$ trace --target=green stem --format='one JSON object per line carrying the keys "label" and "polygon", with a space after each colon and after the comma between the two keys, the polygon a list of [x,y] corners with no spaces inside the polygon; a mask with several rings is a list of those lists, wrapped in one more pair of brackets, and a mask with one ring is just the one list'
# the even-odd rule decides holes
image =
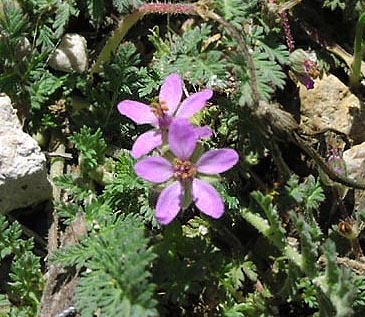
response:
{"label": "green stem", "polygon": [[139,11],[136,11],[126,16],[121,20],[117,29],[116,29],[103,48],[91,70],[90,69],[90,74],[99,73],[101,72],[101,65],[109,60],[111,55],[117,48],[123,38],[127,33],[132,26],[143,16],[143,13]]}
{"label": "green stem", "polygon": [[112,53],[115,52],[120,43],[124,37],[133,25],[137,23],[139,19],[143,17],[146,14],[179,14],[196,15],[198,14],[195,5],[191,4],[157,3],[148,3],[140,6],[137,10],[130,14],[122,18],[120,22],[118,27],[107,41],[93,66],[90,71],[90,74],[99,73],[102,71],[101,65],[109,61]]}
{"label": "green stem", "polygon": [[286,245],[283,251],[284,255],[298,267],[302,271],[304,271],[303,264],[303,258],[301,254],[294,248],[289,245]]}
{"label": "green stem", "polygon": [[291,261],[303,271],[303,259],[301,254],[294,248],[289,245],[285,245],[284,247],[279,243],[271,238],[272,236],[272,232],[269,224],[267,220],[258,215],[253,213],[249,209],[245,208],[240,212],[244,219],[254,227],[262,234],[267,238]]}
{"label": "green stem", "polygon": [[353,90],[357,90],[358,89],[360,84],[361,68],[361,64],[363,53],[363,49],[362,38],[364,30],[365,20],[365,12],[360,15],[356,27],[356,31],[354,45],[354,56],[352,64],[352,72],[350,78],[350,86]]}
{"label": "green stem", "polygon": [[102,64],[109,61],[112,53],[115,52],[118,46],[123,38],[135,23],[146,14],[174,14],[199,15],[205,19],[210,19],[217,22],[225,28],[231,36],[237,40],[239,48],[242,52],[247,60],[251,79],[251,83],[253,108],[257,108],[260,98],[258,88],[255,64],[247,46],[243,39],[242,34],[234,26],[217,14],[198,2],[194,4],[186,3],[149,3],[141,5],[137,10],[122,19],[117,29],[108,40],[90,71],[90,74],[99,73],[102,71]]}
{"label": "green stem", "polygon": [[318,286],[314,287],[316,288],[317,295],[316,295],[318,302],[319,312],[319,316],[322,317],[330,317],[334,316],[334,310],[332,305],[330,301],[327,296],[323,293],[322,289]]}

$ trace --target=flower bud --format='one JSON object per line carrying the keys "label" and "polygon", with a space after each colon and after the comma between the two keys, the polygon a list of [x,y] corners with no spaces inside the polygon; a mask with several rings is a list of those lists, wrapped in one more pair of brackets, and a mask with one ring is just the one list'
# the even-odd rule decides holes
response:
{"label": "flower bud", "polygon": [[316,54],[313,52],[307,52],[301,49],[297,49],[290,54],[289,59],[289,64],[296,77],[302,84],[306,86],[307,89],[314,89],[314,81],[320,74],[318,67]]}
{"label": "flower bud", "polygon": [[359,229],[357,223],[353,220],[343,220],[345,221],[341,221],[338,226],[338,232],[344,237],[350,240],[354,240],[358,237],[359,233]]}

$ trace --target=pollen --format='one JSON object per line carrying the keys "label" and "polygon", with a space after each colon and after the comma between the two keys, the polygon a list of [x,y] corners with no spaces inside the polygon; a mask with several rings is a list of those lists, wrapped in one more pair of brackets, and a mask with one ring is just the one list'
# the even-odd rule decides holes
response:
{"label": "pollen", "polygon": [[174,177],[179,180],[183,181],[192,179],[196,176],[197,172],[197,170],[195,166],[189,161],[183,161],[175,157],[174,162]]}

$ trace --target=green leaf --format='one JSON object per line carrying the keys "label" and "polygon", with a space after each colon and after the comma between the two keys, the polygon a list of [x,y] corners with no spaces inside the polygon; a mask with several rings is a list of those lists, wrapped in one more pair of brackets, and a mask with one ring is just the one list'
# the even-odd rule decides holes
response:
{"label": "green leaf", "polygon": [[327,7],[329,8],[333,11],[337,8],[344,10],[346,6],[346,1],[342,0],[325,0],[323,3],[323,7]]}
{"label": "green leaf", "polygon": [[139,7],[144,2],[141,0],[113,0],[113,5],[117,10],[120,14],[126,14],[131,12]]}
{"label": "green leaf", "polygon": [[103,22],[106,15],[106,6],[107,4],[105,0],[87,0],[87,7],[90,18],[91,18],[91,22],[96,28],[100,27]]}
{"label": "green leaf", "polygon": [[214,41],[209,45],[212,35],[212,27],[204,23],[199,26],[196,26],[184,32],[181,36],[173,33],[168,40],[163,41],[159,36],[159,32],[158,27],[154,29],[153,33],[149,38],[156,47],[154,69],[164,77],[173,72],[177,72],[187,79],[193,84],[203,85],[207,85],[218,88],[223,88],[227,86],[228,72],[222,62],[224,58],[222,51],[217,46]]}
{"label": "green leaf", "polygon": [[74,0],[67,0],[69,1],[64,1],[60,3],[59,3],[54,20],[53,27],[55,34],[56,37],[59,38],[62,36],[71,16],[75,16],[76,17],[79,13],[79,11],[76,5],[76,1]]}
{"label": "green leaf", "polygon": [[31,111],[35,113],[36,112],[44,108],[45,104],[49,99],[63,84],[67,76],[58,77],[54,75],[47,71],[36,70],[31,72],[31,80],[33,80],[33,84],[29,89],[31,104]]}
{"label": "green leaf", "polygon": [[[29,22],[27,16],[23,12],[20,6],[16,2],[7,0],[2,0],[0,3],[0,31],[5,38],[13,39],[18,38],[24,35],[28,30],[26,29],[30,26],[28,24]],[[0,40],[3,41],[3,38]]]}
{"label": "green leaf", "polygon": [[269,222],[270,228],[269,232],[266,232],[266,234],[271,241],[277,246],[281,249],[285,244],[286,239],[285,236],[285,230],[282,225],[277,209],[272,203],[272,198],[268,195],[263,195],[260,191],[255,191],[251,193],[251,195],[259,205],[265,213],[266,216]]}
{"label": "green leaf", "polygon": [[55,35],[55,34],[51,27],[47,25],[43,25],[42,28],[39,29],[39,33],[37,38],[36,39],[36,47],[40,47],[41,51],[54,49],[55,47],[56,42],[58,39]]}
{"label": "green leaf", "polygon": [[320,242],[320,234],[317,229],[319,229],[314,225],[310,226],[304,219],[303,215],[298,215],[294,212],[290,213],[292,219],[300,236],[301,249],[302,255],[302,269],[308,277],[312,279],[316,277],[318,273],[317,258],[318,260],[318,250]]}
{"label": "green leaf", "polygon": [[78,245],[74,245],[67,248],[62,252],[56,254],[55,261],[70,265],[84,266],[87,270],[81,276],[76,292],[77,307],[82,316],[91,316],[98,311],[105,317],[124,316],[139,316],[144,317],[157,316],[156,302],[153,298],[155,287],[150,281],[151,273],[147,270],[156,256],[148,246],[148,240],[144,235],[144,227],[139,218],[131,215],[117,218],[111,217],[99,226],[97,230],[93,232]]}
{"label": "green leaf", "polygon": [[323,291],[330,300],[336,311],[336,317],[345,317],[352,316],[353,312],[353,304],[356,294],[356,289],[354,288],[353,277],[350,270],[346,268],[340,268],[337,263],[336,256],[337,256],[335,243],[331,240],[328,239],[324,245],[323,250],[327,261],[326,266],[325,274],[317,278],[316,281],[320,286]]}
{"label": "green leaf", "polygon": [[10,224],[4,215],[0,215],[0,251],[1,263],[5,263],[4,259],[7,257],[13,259],[10,263],[10,271],[4,271],[3,279],[7,281],[7,293],[13,302],[21,303],[19,309],[13,306],[13,304],[9,305],[6,298],[0,296],[0,317],[3,309],[13,314],[9,316],[35,316],[39,308],[43,284],[43,275],[41,271],[40,258],[34,254],[34,243],[32,238],[26,240],[21,237],[23,233],[20,226],[16,221]]}
{"label": "green leaf", "polygon": [[91,128],[85,126],[81,128],[80,133],[76,133],[69,138],[75,145],[75,146],[80,152],[79,161],[81,173],[89,173],[96,170],[99,165],[104,163],[105,156],[107,145],[104,139],[103,139],[101,130],[98,128],[93,134]]}

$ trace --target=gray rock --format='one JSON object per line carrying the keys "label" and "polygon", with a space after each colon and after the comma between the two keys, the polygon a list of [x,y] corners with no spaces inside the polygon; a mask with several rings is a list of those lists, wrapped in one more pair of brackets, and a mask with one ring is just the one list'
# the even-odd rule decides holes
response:
{"label": "gray rock", "polygon": [[88,65],[87,47],[87,43],[85,38],[80,35],[68,33],[64,35],[62,39],[60,44],[51,57],[49,61],[49,65],[54,69],[66,72],[70,72],[75,71],[81,73],[85,71]]}
{"label": "gray rock", "polygon": [[46,159],[36,141],[27,134],[22,131],[20,123],[12,106],[10,98],[5,95],[0,95],[0,212],[4,214],[16,209],[23,208],[50,199],[52,195],[52,188],[47,178]]}

